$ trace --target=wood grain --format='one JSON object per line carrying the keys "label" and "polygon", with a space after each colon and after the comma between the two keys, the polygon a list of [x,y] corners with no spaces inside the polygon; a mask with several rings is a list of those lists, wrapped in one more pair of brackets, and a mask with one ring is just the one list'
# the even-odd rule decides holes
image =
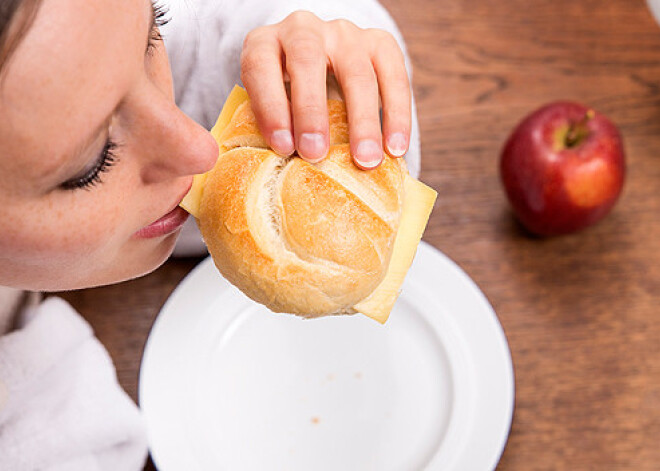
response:
{"label": "wood grain", "polygon": [[[516,375],[516,408],[511,435],[498,469],[503,471],[568,470],[658,470],[660,458],[660,220],[660,32],[642,0],[405,0],[382,0],[402,28],[414,66],[414,85],[422,134],[423,158],[422,179],[439,191],[439,198],[424,239],[451,257],[478,283],[496,309],[510,343]],[[610,116],[623,131],[629,170],[623,194],[613,213],[596,226],[576,235],[550,239],[530,238],[512,218],[496,172],[499,151],[508,133],[520,118],[539,105],[558,99],[579,100]],[[139,362],[150,325],[167,296],[198,260],[171,261],[148,277],[119,285],[70,293],[63,295],[89,320],[114,359],[121,384],[136,399]]]}

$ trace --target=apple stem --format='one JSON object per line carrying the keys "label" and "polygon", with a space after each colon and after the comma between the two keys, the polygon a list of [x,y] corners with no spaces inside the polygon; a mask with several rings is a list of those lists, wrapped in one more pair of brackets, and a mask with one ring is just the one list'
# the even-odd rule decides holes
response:
{"label": "apple stem", "polygon": [[566,134],[565,139],[565,145],[567,148],[571,148],[577,145],[585,139],[589,134],[589,130],[587,126],[588,121],[595,116],[595,112],[590,109],[585,114],[579,122],[571,124]]}

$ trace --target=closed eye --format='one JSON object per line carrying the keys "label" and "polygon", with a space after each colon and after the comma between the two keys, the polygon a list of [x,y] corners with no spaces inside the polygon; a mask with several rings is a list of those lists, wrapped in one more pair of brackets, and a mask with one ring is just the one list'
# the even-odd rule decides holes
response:
{"label": "closed eye", "polygon": [[63,190],[88,189],[97,184],[102,183],[101,174],[108,171],[118,160],[116,153],[117,144],[109,138],[105,144],[103,149],[98,157],[89,168],[85,170],[82,174],[64,182],[60,186]]}

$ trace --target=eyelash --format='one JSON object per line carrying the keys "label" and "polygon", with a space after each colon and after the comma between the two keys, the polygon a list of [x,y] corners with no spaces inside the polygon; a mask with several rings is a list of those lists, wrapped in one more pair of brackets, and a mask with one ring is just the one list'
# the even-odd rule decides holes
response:
{"label": "eyelash", "polygon": [[110,168],[118,162],[118,158],[115,152],[118,146],[116,143],[109,139],[108,139],[94,167],[87,171],[85,175],[63,183],[61,187],[66,190],[84,189],[88,189],[97,184],[102,183],[101,174],[108,171]]}
{"label": "eyelash", "polygon": [[147,53],[151,52],[163,38],[162,38],[159,28],[167,24],[171,20],[166,16],[168,12],[168,8],[158,3],[158,0],[152,1],[153,17],[153,21],[148,43],[147,48]]}

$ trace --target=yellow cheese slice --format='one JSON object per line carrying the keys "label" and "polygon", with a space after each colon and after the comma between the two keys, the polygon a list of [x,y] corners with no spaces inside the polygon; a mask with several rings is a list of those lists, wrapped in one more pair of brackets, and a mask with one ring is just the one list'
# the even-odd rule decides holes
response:
{"label": "yellow cheese slice", "polygon": [[215,124],[211,130],[211,133],[216,140],[219,140],[220,136],[231,120],[238,107],[243,103],[248,100],[248,95],[246,90],[239,86],[235,85],[228,97]]}
{"label": "yellow cheese slice", "polygon": [[[211,130],[212,135],[218,142],[220,136],[231,120],[237,108],[249,98],[246,90],[236,85],[230,93],[215,124]],[[189,191],[179,205],[192,215],[198,219],[199,207],[207,174],[200,174],[193,177],[193,183]],[[219,154],[221,154],[227,149],[219,148]]]}
{"label": "yellow cheese slice", "polygon": [[193,175],[193,181],[192,186],[179,205],[181,207],[196,218],[199,218],[199,209],[206,177],[206,174]]}
{"label": "yellow cheese slice", "polygon": [[401,218],[387,272],[384,279],[369,296],[354,306],[355,310],[381,323],[385,323],[398,296],[406,274],[411,265],[437,196],[436,191],[408,175],[406,175],[404,182],[404,199]]}

